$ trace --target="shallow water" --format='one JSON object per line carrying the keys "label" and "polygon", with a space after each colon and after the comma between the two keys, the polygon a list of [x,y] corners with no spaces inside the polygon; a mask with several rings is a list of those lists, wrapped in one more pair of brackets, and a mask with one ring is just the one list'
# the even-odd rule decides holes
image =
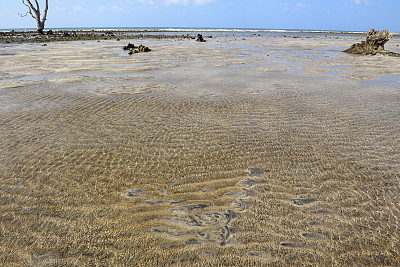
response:
{"label": "shallow water", "polygon": [[[340,49],[358,40],[285,39],[274,41],[257,37],[244,40],[223,37],[201,44],[192,41],[156,40],[146,43],[154,51],[125,57],[117,49],[122,43],[110,41],[76,47],[74,43],[52,43],[47,46],[31,45],[29,51],[22,45],[10,45],[14,55],[6,55],[0,66],[0,87],[0,261],[6,265],[18,264],[37,265],[63,263],[70,265],[221,265],[294,265],[299,263],[313,265],[399,265],[400,167],[400,129],[399,87],[392,82],[377,83],[387,77],[391,82],[400,72],[393,58],[355,57],[340,53]],[[377,77],[374,81],[358,79],[359,75]],[[316,50],[301,49],[312,44]]]}

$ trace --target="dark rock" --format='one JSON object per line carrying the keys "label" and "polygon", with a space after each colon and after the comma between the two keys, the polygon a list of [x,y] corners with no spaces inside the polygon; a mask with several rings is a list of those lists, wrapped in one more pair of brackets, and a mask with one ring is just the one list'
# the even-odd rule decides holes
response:
{"label": "dark rock", "polygon": [[152,50],[147,47],[142,45],[141,45],[138,47],[139,52],[149,52]]}
{"label": "dark rock", "polygon": [[134,45],[135,44],[128,43],[128,45],[123,47],[124,50],[128,50],[136,48]]}
{"label": "dark rock", "polygon": [[54,35],[54,34],[52,30],[48,30],[47,33],[49,35]]}
{"label": "dark rock", "polygon": [[[147,47],[142,45],[139,45],[139,47],[134,46],[134,44],[129,43],[128,45],[123,47],[124,50],[130,50],[129,55],[132,55],[134,53],[145,52],[149,52],[152,50]],[[136,48],[138,49],[135,49]]]}
{"label": "dark rock", "polygon": [[200,34],[198,34],[197,37],[196,41],[199,42],[206,42],[206,40],[204,40],[202,35]]}
{"label": "dark rock", "polygon": [[366,37],[366,41],[363,41],[360,43],[353,44],[350,48],[344,51],[344,52],[353,54],[372,55],[380,54],[385,55],[393,55],[394,57],[395,53],[388,52],[384,49],[384,45],[390,40],[393,35],[394,34],[387,30],[377,31],[371,28],[369,32]]}
{"label": "dark rock", "polygon": [[71,35],[67,32],[63,32],[63,37],[71,37]]}

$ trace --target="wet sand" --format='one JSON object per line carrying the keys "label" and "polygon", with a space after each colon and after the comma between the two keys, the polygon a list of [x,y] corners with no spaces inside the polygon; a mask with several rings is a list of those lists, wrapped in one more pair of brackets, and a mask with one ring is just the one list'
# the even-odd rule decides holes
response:
{"label": "wet sand", "polygon": [[[201,44],[189,39],[133,40],[135,44],[148,46],[153,52],[130,55],[121,49],[125,43],[114,41],[57,42],[47,44],[0,44],[0,264],[6,266],[125,266],[295,266],[400,266],[400,66],[398,58],[379,56],[355,56],[340,52],[360,39],[345,35],[341,38],[311,38],[218,37]],[[399,52],[399,40],[394,38],[385,46],[388,51]]]}

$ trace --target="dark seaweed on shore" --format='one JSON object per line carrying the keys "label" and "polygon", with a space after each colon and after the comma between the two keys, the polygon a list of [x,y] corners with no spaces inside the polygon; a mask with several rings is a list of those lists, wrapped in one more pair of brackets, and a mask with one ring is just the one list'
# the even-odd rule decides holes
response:
{"label": "dark seaweed on shore", "polygon": [[192,39],[193,37],[187,34],[183,35],[167,34],[160,34],[159,32],[151,31],[120,31],[116,32],[108,31],[54,31],[50,30],[43,34],[39,34],[35,31],[20,31],[0,32],[0,43],[42,43],[46,42],[69,41],[103,40],[139,39]]}

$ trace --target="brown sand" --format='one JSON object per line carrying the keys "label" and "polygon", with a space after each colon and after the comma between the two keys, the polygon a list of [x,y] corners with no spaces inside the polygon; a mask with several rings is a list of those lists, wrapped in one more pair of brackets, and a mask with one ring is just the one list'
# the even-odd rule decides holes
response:
{"label": "brown sand", "polygon": [[154,40],[141,42],[154,51],[127,56],[117,41],[38,44],[0,45],[0,265],[7,266],[218,266],[280,266],[284,265],[327,266],[400,266],[400,67],[399,58],[354,56],[339,52],[358,40],[347,37],[341,39],[301,38],[293,39],[252,37],[245,40],[232,38],[215,38],[203,44],[189,40]]}

